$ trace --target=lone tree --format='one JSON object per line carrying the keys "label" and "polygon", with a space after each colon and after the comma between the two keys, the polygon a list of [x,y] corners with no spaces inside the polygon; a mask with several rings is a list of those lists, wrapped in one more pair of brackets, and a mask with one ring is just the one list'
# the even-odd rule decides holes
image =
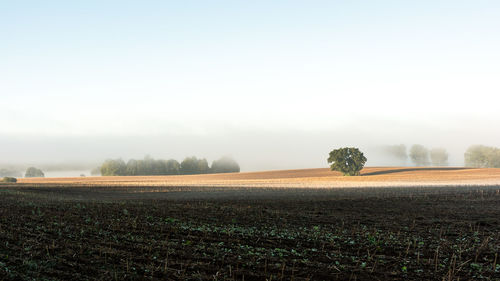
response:
{"label": "lone tree", "polygon": [[330,164],[331,170],[339,171],[345,176],[354,176],[359,175],[367,160],[367,159],[363,154],[358,148],[350,147],[346,147],[333,150],[329,153],[328,163]]}
{"label": "lone tree", "polygon": [[411,147],[410,152],[410,157],[415,164],[415,165],[419,166],[423,166],[428,164],[429,162],[429,154],[428,149],[421,145],[416,144]]}
{"label": "lone tree", "polygon": [[33,177],[44,177],[44,173],[41,170],[34,167],[29,167],[26,171],[25,176],[26,178]]}

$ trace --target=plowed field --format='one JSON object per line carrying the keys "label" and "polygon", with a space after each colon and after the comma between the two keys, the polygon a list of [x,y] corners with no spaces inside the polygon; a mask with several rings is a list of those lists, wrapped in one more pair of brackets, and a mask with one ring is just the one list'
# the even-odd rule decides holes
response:
{"label": "plowed field", "polygon": [[216,175],[156,177],[122,177],[55,179],[22,179],[19,184],[0,184],[0,280],[500,280],[500,172],[496,169],[430,168],[367,168],[361,177],[342,177],[325,169],[298,170]]}

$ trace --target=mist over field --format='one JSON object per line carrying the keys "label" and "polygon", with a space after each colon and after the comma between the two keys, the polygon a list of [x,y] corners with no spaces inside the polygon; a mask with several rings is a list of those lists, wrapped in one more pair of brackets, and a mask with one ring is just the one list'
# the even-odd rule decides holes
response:
{"label": "mist over field", "polygon": [[33,1],[29,5],[18,2],[0,4],[0,31],[1,38],[9,38],[0,48],[0,91],[2,106],[0,113],[0,167],[37,165],[49,172],[60,168],[69,171],[84,171],[95,167],[108,158],[140,159],[147,155],[156,158],[181,160],[189,156],[205,157],[210,162],[223,156],[231,156],[241,165],[241,171],[325,167],[328,152],[336,147],[354,146],[360,148],[368,158],[367,165],[412,165],[391,158],[382,152],[382,146],[405,144],[408,150],[414,143],[430,148],[445,148],[449,154],[448,165],[464,166],[464,152],[470,145],[479,144],[500,147],[499,82],[500,73],[499,4],[490,1],[370,2],[363,3],[330,1],[307,2],[269,1],[246,2],[220,1],[213,3],[195,1],[196,5],[157,1],[135,2],[108,1],[104,4],[52,1],[42,4]]}
{"label": "mist over field", "polygon": [[230,156],[237,160],[243,171],[249,171],[327,167],[326,159],[330,150],[338,147],[349,146],[359,147],[368,158],[367,166],[400,166],[413,165],[408,158],[404,163],[383,151],[383,146],[405,144],[407,149],[414,144],[422,144],[428,148],[443,147],[449,152],[449,166],[464,166],[464,151],[472,144],[478,143],[495,145],[500,135],[492,130],[478,126],[474,128],[440,128],[405,127],[404,124],[378,123],[363,122],[352,124],[352,128],[340,128],[329,130],[279,130],[264,130],[237,128],[211,132],[186,134],[175,134],[135,135],[133,131],[127,136],[56,136],[4,137],[0,138],[0,147],[2,158],[0,164],[21,166],[40,165],[46,169],[49,177],[52,171],[76,171],[72,173],[57,173],[52,175],[70,175],[77,176],[81,173],[88,175],[89,170],[96,167],[107,158],[122,158],[126,161],[131,158],[140,159],[147,155],[159,159],[174,159],[181,160],[189,156],[205,157],[210,162],[223,156]]}
{"label": "mist over field", "polygon": [[349,1],[239,0],[137,1],[108,0],[25,0],[0,2],[0,280],[408,280],[500,280],[500,0]]}

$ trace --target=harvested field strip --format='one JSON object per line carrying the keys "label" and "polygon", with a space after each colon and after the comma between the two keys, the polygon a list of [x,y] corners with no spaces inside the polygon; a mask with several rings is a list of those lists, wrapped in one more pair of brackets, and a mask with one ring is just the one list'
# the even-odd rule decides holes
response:
{"label": "harvested field strip", "polygon": [[151,186],[215,186],[262,187],[320,187],[397,186],[448,185],[491,185],[500,184],[500,169],[441,168],[376,167],[370,167],[362,170],[362,175],[358,177],[344,177],[337,172],[333,172],[328,169],[311,169],[241,173],[223,174],[195,175],[167,176],[92,177],[68,178],[31,178],[19,179],[19,183],[40,185],[49,184],[67,184],[84,186],[91,185]]}

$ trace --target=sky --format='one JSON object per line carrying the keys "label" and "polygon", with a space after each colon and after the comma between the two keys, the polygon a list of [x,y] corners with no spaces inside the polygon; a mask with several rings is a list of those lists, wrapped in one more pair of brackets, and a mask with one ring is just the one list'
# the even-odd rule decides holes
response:
{"label": "sky", "polygon": [[[331,149],[344,146],[357,146],[368,152],[381,145],[418,143],[430,147],[445,147],[450,153],[450,165],[463,165],[463,152],[472,144],[500,146],[499,110],[500,90],[500,2],[483,0],[465,1],[211,1],[20,1],[0,1],[0,163],[79,162],[98,162],[108,158],[141,158],[145,155],[161,158],[182,158],[193,155],[213,160],[224,155],[234,156],[244,171],[315,167],[326,167],[327,154]],[[387,164],[383,159],[370,158],[368,153],[368,165]]]}

